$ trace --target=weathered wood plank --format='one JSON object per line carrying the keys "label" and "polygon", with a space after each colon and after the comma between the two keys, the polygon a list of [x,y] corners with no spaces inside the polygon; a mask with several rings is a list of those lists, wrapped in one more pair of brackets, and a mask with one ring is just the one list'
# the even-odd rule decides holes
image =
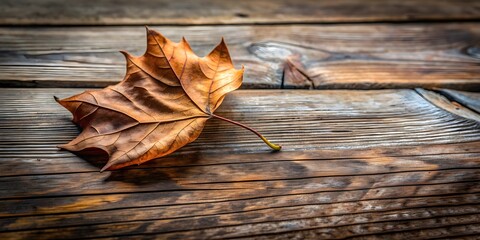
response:
{"label": "weathered wood plank", "polygon": [[[228,96],[222,107],[218,110],[218,114],[247,124],[257,129],[273,141],[283,145],[285,151],[306,151],[324,149],[343,149],[372,147],[452,143],[480,140],[479,123],[436,107],[413,90],[383,90],[367,91],[333,90],[324,91],[288,90],[242,90]],[[78,134],[78,130],[70,121],[70,113],[59,106],[53,99],[53,95],[64,97],[78,93],[80,89],[4,89],[0,89],[1,157],[12,160],[1,162],[5,166],[16,171],[6,171],[1,174],[29,174],[28,169],[16,164],[20,163],[47,166],[36,174],[77,171],[77,167],[69,167],[70,163],[74,165],[79,164],[67,151],[58,151],[56,145],[68,142]],[[199,153],[220,154],[243,153],[247,159],[250,153],[264,153],[267,159],[271,157],[266,146],[249,132],[224,122],[211,120],[197,141],[184,147],[178,155],[198,156]],[[59,159],[69,162],[61,168],[53,168]],[[87,171],[97,171],[92,165]],[[292,135],[292,128],[296,134]]]}
{"label": "weathered wood plank", "polygon": [[214,0],[200,1],[193,0],[176,2],[164,0],[160,1],[146,0],[134,1],[92,0],[68,2],[57,0],[3,0],[0,4],[0,24],[5,25],[107,25],[184,24],[192,25],[203,24],[245,24],[296,23],[364,22],[391,21],[468,20],[478,20],[480,16],[480,4],[476,1],[470,1],[466,0],[458,1],[449,0],[445,1],[425,0],[420,4],[414,0],[395,1],[391,0],[372,0],[368,1],[350,0],[327,1],[263,0],[229,1]]}
{"label": "weathered wood plank", "polygon": [[[361,91],[333,90],[317,92],[307,91],[271,91],[251,90],[249,91],[238,91],[227,97],[223,106],[218,110],[218,114],[251,125],[275,142],[283,145],[286,156],[277,157],[270,154],[267,147],[253,135],[245,130],[220,121],[210,121],[197,141],[186,146],[169,160],[180,158],[183,163],[189,159],[209,159],[198,154],[212,154],[237,160],[243,158],[250,159],[252,155],[267,159],[287,159],[298,156],[298,151],[309,151],[323,149],[340,149],[411,145],[454,143],[480,140],[479,123],[436,107],[412,90],[393,90]],[[70,141],[78,134],[78,129],[70,122],[71,116],[53,100],[53,94],[62,97],[79,93],[80,89],[13,89],[0,89],[0,150],[1,166],[12,171],[3,171],[2,175],[23,175],[34,174],[25,165],[34,166],[35,174],[46,174],[85,171],[97,171],[102,161],[91,161],[92,165],[76,158],[68,152],[58,150],[55,146]],[[158,162],[148,166],[165,166],[163,162]],[[291,135],[293,128],[296,134]],[[243,155],[230,155],[234,153]]]}
{"label": "weathered wood plank", "polygon": [[[352,203],[362,200],[382,200],[406,198],[412,198],[410,202],[414,202],[420,197],[442,198],[447,203],[459,203],[461,198],[476,199],[476,196],[470,195],[480,192],[478,181],[462,181],[454,183],[441,183],[414,185],[407,185],[366,188],[360,188],[326,191],[319,189],[297,189],[295,193],[291,193],[290,188],[278,189],[274,192],[262,191],[246,194],[227,195],[217,198],[211,197],[215,195],[197,191],[144,192],[72,196],[57,196],[54,201],[47,197],[30,198],[0,201],[2,208],[1,217],[14,217],[45,216],[51,214],[77,214],[96,211],[102,212],[126,209],[165,207],[178,210],[177,216],[187,216],[189,211],[201,211],[198,205],[205,206],[215,212],[229,211],[240,205],[254,209],[267,206],[271,207],[286,206],[290,204],[311,204],[344,203]],[[465,192],[472,193],[465,196]],[[189,210],[187,212],[179,209]]]}
{"label": "weathered wood plank", "polygon": [[[102,215],[92,202],[91,207],[80,208],[80,205],[75,208],[71,207],[71,211],[64,210],[57,212],[46,212],[42,213],[35,211],[36,215],[2,218],[0,222],[7,229],[16,231],[37,228],[65,227],[86,224],[85,219],[88,219],[88,224],[103,224],[112,222],[112,215],[119,221],[134,221],[154,219],[166,220],[183,218],[234,213],[241,206],[247,206],[241,210],[251,212],[261,212],[273,208],[289,211],[294,208],[299,209],[299,213],[303,211],[302,206],[306,206],[307,211],[320,207],[326,210],[323,214],[330,215],[350,214],[357,212],[380,212],[393,210],[412,209],[426,207],[440,207],[448,205],[452,207],[473,204],[477,204],[480,198],[480,193],[461,194],[459,190],[455,195],[446,196],[438,195],[430,195],[425,197],[414,194],[410,191],[401,193],[399,187],[376,188],[381,190],[394,191],[398,194],[397,198],[388,198],[382,194],[381,198],[376,198],[369,200],[356,198],[358,190],[349,191],[344,189],[343,194],[348,193],[355,198],[348,201],[332,202],[331,197],[337,198],[343,191],[338,191],[334,193],[330,192],[306,193],[287,195],[258,197],[254,199],[235,199],[206,203],[196,203],[186,204],[176,203],[165,205],[144,206],[140,208],[133,204],[134,194],[128,195],[124,198],[132,200],[132,205],[126,205],[120,208],[107,203],[103,205]],[[440,187],[448,186],[448,184],[434,185],[437,192]],[[363,193],[365,198],[373,198],[374,196],[365,195],[365,189]],[[163,198],[171,198],[169,194],[164,194]],[[139,197],[137,201],[146,202]],[[409,195],[417,195],[413,197],[404,197]],[[320,200],[326,196],[328,200]],[[434,187],[426,185],[421,187]],[[51,202],[50,208],[54,210]],[[471,187],[468,191],[474,191]],[[143,198],[148,194],[142,194]],[[301,217],[306,217],[303,213]]]}
{"label": "weathered wood plank", "polygon": [[76,93],[80,89],[57,89],[1,88],[0,94],[0,239],[98,238],[200,238],[253,237],[288,238],[295,236],[332,238],[349,237],[363,238],[375,234],[391,237],[436,235],[446,237],[459,235],[459,229],[465,229],[465,234],[475,234],[480,217],[480,126],[478,122],[436,107],[413,90],[375,90],[369,91],[335,90],[312,91],[300,90],[239,90],[228,96],[218,114],[246,123],[256,128],[274,141],[284,145],[284,151],[272,154],[257,139],[241,129],[219,122],[211,121],[200,138],[173,155],[138,166],[112,172],[98,173],[98,166],[102,160],[84,160],[68,152],[56,150],[55,145],[71,140],[79,131],[69,122],[70,114],[54,102],[52,95],[63,97]]}
{"label": "weathered wood plank", "polygon": [[[323,215],[324,211],[331,211],[326,205],[327,210],[322,210],[322,206],[304,206],[288,209],[271,209],[264,211],[227,214],[221,214],[212,216],[192,217],[180,219],[125,221],[126,222],[98,224],[93,226],[85,225],[70,227],[40,229],[0,233],[4,239],[26,239],[30,238],[43,239],[77,237],[108,237],[112,236],[151,235],[155,234],[162,239],[191,239],[195,238],[210,239],[220,239],[242,237],[247,237],[279,233],[283,234],[295,231],[316,229],[315,233],[309,236],[317,236],[323,239],[335,239],[373,234],[443,227],[447,228],[451,226],[477,224],[480,218],[480,205],[467,205],[465,206],[452,206],[430,207],[361,213],[330,215]],[[438,235],[446,237],[449,235],[443,233]]]}
{"label": "weathered wood plank", "polygon": [[395,221],[384,223],[379,223],[359,225],[342,226],[334,229],[315,229],[304,231],[293,231],[284,233],[250,237],[238,239],[290,239],[294,238],[305,239],[342,239],[346,238],[351,239],[435,239],[458,239],[454,237],[459,237],[472,235],[477,237],[471,238],[458,238],[461,239],[477,239],[479,233],[480,235],[480,224],[478,224],[477,215],[462,215],[464,216],[444,217],[429,219],[423,219],[411,221]]}
{"label": "weathered wood plank", "polygon": [[[184,34],[199,55],[205,55],[211,50],[221,37],[225,37],[236,66],[245,65],[246,69],[244,84],[244,88],[280,88],[284,78],[283,87],[290,88],[350,88],[359,89],[382,88],[441,87],[468,90],[480,90],[479,56],[480,24],[475,23],[452,24],[401,24],[316,25],[262,26],[239,26],[153,27],[177,42]],[[124,59],[118,50],[126,50],[138,55],[143,53],[145,46],[145,35],[143,27],[85,27],[63,28],[5,28],[0,28],[0,86],[75,87],[96,87],[105,86],[120,81],[124,74]],[[288,74],[298,68],[284,68],[288,59],[296,59],[296,66],[304,65],[304,75],[308,76],[308,81],[302,78],[302,74]]]}
{"label": "weathered wood plank", "polygon": [[[310,200],[323,196],[337,196],[341,191],[351,192],[348,194],[357,195],[362,192],[366,198],[365,192],[360,190],[368,189],[374,191],[373,189],[387,191],[387,188],[398,189],[393,191],[408,189],[405,185],[416,185],[416,187],[425,189],[429,187],[437,190],[436,195],[423,198],[416,198],[411,200],[421,204],[430,206],[443,205],[447,202],[459,204],[459,205],[477,203],[480,198],[478,194],[462,196],[437,196],[445,193],[437,189],[449,186],[468,187],[469,192],[477,192],[478,186],[472,187],[472,184],[478,185],[478,177],[459,176],[455,179],[450,177],[442,178],[448,175],[442,170],[455,168],[444,162],[452,161],[457,168],[479,167],[478,157],[470,162],[465,164],[459,156],[449,156],[444,160],[438,156],[428,155],[429,159],[420,159],[416,157],[394,157],[387,155],[395,160],[389,164],[386,160],[386,156],[371,159],[353,158],[334,161],[328,161],[323,165],[324,160],[311,159],[307,162],[300,160],[280,161],[276,163],[269,163],[270,168],[254,163],[236,164],[235,169],[252,178],[257,172],[247,169],[260,168],[265,173],[263,181],[259,179],[243,180],[225,184],[220,191],[215,189],[215,183],[208,183],[213,188],[205,188],[207,183],[201,183],[204,188],[201,193],[196,194],[204,198],[208,196],[217,203],[200,202],[187,204],[180,202],[176,202],[160,207],[145,207],[148,212],[138,210],[138,203],[132,205],[125,205],[125,200],[131,199],[133,195],[124,196],[125,199],[119,199],[118,194],[99,197],[100,198],[110,197],[110,201],[103,203],[91,201],[91,207],[84,208],[78,203],[69,205],[70,210],[59,205],[44,207],[28,213],[36,216],[26,216],[19,221],[15,221],[16,217],[1,219],[0,222],[11,230],[15,230],[32,227],[33,223],[37,227],[58,227],[66,225],[76,225],[85,219],[89,219],[89,223],[105,223],[112,219],[112,216],[118,216],[118,219],[139,220],[143,219],[164,218],[168,219],[175,214],[175,218],[193,216],[198,211],[211,214],[226,211],[234,211],[234,205],[249,203],[249,210],[264,208],[264,204],[258,205],[254,204],[262,201],[270,207],[285,204],[286,200],[293,201],[297,196],[280,196],[286,194],[290,195],[295,194],[308,196]],[[184,191],[187,187],[191,192],[195,191],[189,182],[199,177],[210,175],[208,181],[213,181],[212,172],[221,176],[217,180],[226,181],[224,175],[230,175],[233,163],[227,163],[214,167],[206,168],[191,166],[192,174],[187,177],[159,180],[155,180],[171,186],[170,181],[174,181],[183,188],[176,191],[184,190],[180,193],[183,197],[192,195]],[[399,208],[398,200],[406,196],[411,196],[412,191],[406,191],[396,199],[388,199],[384,201],[348,202],[340,206],[354,206],[360,204],[364,206],[390,206],[390,208]],[[298,176],[299,172],[292,168],[292,163],[310,168],[325,169],[321,171],[317,171],[315,179],[307,174],[303,176]],[[321,187],[316,188],[308,187],[301,189],[295,189],[293,182],[301,183],[297,180],[304,177],[304,184],[323,183]],[[340,174],[349,176],[352,182],[339,189],[335,189],[334,182],[338,185],[341,181],[346,181],[341,177],[331,177]],[[257,198],[268,195],[281,195],[264,201],[260,199],[239,201],[238,198],[253,197]],[[368,183],[367,179],[375,179],[371,176],[356,177],[358,175],[383,175],[375,181],[375,185]],[[276,182],[268,185],[274,188],[267,192],[262,190],[263,182]],[[86,181],[80,174],[66,176],[76,181]],[[137,171],[123,172],[123,175],[131,175],[137,178],[143,176]],[[69,214],[62,215],[44,216],[56,211],[65,211]],[[103,183],[105,189],[121,184],[115,183]],[[102,215],[97,212],[89,213],[99,207],[104,208]],[[100,174],[96,173],[90,178],[95,178],[97,182],[105,182],[98,178]],[[165,193],[163,197],[171,197],[175,190]],[[289,174],[282,172],[281,168],[287,168],[293,173]],[[152,190],[145,186],[136,186],[140,190]],[[60,185],[54,180],[44,180],[54,185]],[[424,166],[406,167],[413,164],[422,165],[417,162],[422,162]],[[350,168],[363,165],[353,173]],[[268,176],[271,174],[278,174],[282,179]],[[404,178],[400,181],[392,181],[392,178]],[[238,189],[226,189],[227,184]],[[424,170],[431,170],[429,174],[420,173]],[[163,172],[171,172],[176,170],[164,169]],[[386,168],[396,169],[389,172],[384,170]],[[143,169],[144,174],[153,169]],[[156,204],[160,205],[164,201],[157,200]],[[357,154],[358,150],[346,152]],[[147,174],[152,175],[160,172],[156,171]],[[123,208],[117,209],[122,204],[117,202],[123,202]],[[231,176],[229,181],[239,177]],[[447,183],[450,181],[457,181],[461,183]],[[309,197],[311,191],[318,191]],[[430,179],[433,175],[439,180]],[[404,150],[412,150],[412,148],[404,148]],[[247,186],[253,188],[247,191]],[[431,150],[428,146],[423,149]],[[91,181],[89,186],[95,185]],[[225,169],[227,172],[218,172]],[[457,170],[448,171],[447,172],[456,172]],[[218,191],[217,196],[213,191]],[[204,178],[197,181],[205,181]],[[150,194],[142,194],[147,197]],[[409,174],[400,173],[405,171]],[[231,200],[225,202],[226,198]],[[130,215],[129,219],[124,217]],[[327,171],[334,171],[334,174]],[[329,163],[331,167],[326,167]],[[30,190],[35,190],[30,186]],[[219,199],[220,195],[224,199]],[[83,206],[87,206],[86,201]]]}
{"label": "weathered wood plank", "polygon": [[[227,163],[198,172],[201,166],[191,166],[191,170],[165,169],[163,173],[175,171],[172,178],[155,178],[160,172],[150,169],[117,171],[119,175],[112,177],[97,173],[86,177],[76,173],[55,178],[39,178],[23,181],[16,177],[8,184],[3,176],[1,186],[23,183],[31,183],[21,187],[33,190],[40,184],[59,186],[68,194],[73,188],[80,192],[89,193],[97,185],[104,189],[87,201],[82,201],[83,196],[69,197],[73,202],[65,205],[56,203],[57,198],[47,198],[49,190],[44,188],[45,193],[35,199],[18,199],[15,203],[43,200],[47,206],[37,205],[27,213],[37,215],[2,219],[3,224],[15,232],[1,233],[2,238],[56,238],[85,236],[92,237],[139,234],[152,234],[166,232],[169,237],[188,238],[193,236],[218,237],[228,233],[230,237],[245,236],[257,234],[310,230],[313,226],[327,232],[337,231],[336,236],[340,236],[342,223],[355,228],[373,224],[379,226],[367,231],[353,233],[381,233],[374,229],[405,230],[430,227],[415,223],[415,219],[429,220],[436,227],[454,224],[467,224],[464,214],[478,213],[478,207],[468,206],[479,202],[478,154],[471,157],[471,164],[461,161],[465,150],[476,151],[480,143],[415,147],[404,147],[399,150],[412,155],[398,158],[397,148],[384,148],[382,154],[372,150],[367,153],[363,150],[337,150],[336,155],[351,156],[336,160],[337,164],[310,159],[305,166],[302,160],[284,160],[260,167],[254,158],[239,163]],[[303,165],[312,170],[316,169],[318,176],[299,179],[295,174],[304,170],[293,166],[294,162],[298,166]],[[105,195],[112,187],[120,191],[130,188],[136,189],[132,195]],[[189,182],[204,181],[201,175],[205,176],[209,186],[194,190]],[[172,182],[181,187],[176,190],[162,192],[159,188],[153,192],[152,185],[172,187]],[[267,173],[278,174],[282,179],[270,180]],[[444,152],[458,150],[458,156],[447,156]],[[237,175],[229,171],[221,171],[233,164]],[[139,209],[139,202],[157,205]],[[441,170],[450,164],[457,165],[457,169]],[[343,172],[345,177],[332,175],[331,171]],[[257,179],[247,180],[253,176],[262,176],[266,174],[263,180]],[[362,167],[365,163],[370,169],[381,172],[373,173]],[[100,206],[107,209],[99,212],[92,211]],[[436,218],[446,218],[453,222],[440,221]],[[227,182],[225,177],[231,180],[237,178],[241,181]],[[397,225],[399,220],[406,221],[406,225]],[[384,198],[385,200],[368,201],[372,198]],[[283,228],[289,223],[296,228]],[[424,157],[417,156],[418,152],[424,152]],[[262,174],[255,173],[256,169],[260,169]],[[57,212],[68,211],[61,216]],[[58,182],[62,179],[73,182]],[[479,221],[474,216],[470,221]],[[175,177],[179,172],[183,177]],[[78,182],[89,183],[82,186]],[[291,171],[282,173],[283,169]],[[423,164],[425,171],[421,170]]]}

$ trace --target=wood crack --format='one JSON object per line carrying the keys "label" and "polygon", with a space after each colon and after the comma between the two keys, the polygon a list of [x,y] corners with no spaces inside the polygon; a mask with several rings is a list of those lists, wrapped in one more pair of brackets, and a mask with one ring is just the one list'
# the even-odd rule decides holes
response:
{"label": "wood crack", "polygon": [[428,102],[441,109],[448,112],[464,118],[476,121],[480,125],[480,114],[479,114],[467,107],[459,103],[454,101],[450,101],[445,95],[440,92],[435,92],[430,90],[426,90],[421,88],[416,88],[415,91]]}

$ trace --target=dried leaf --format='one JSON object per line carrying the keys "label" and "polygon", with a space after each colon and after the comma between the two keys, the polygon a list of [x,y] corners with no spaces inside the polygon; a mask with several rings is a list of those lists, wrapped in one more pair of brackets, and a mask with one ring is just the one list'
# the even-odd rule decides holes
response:
{"label": "dried leaf", "polygon": [[134,57],[123,51],[127,64],[127,72],[124,80],[117,84],[100,90],[89,91],[61,100],[55,99],[73,114],[73,122],[84,130],[73,141],[59,147],[75,152],[90,149],[99,149],[109,154],[109,159],[103,170],[112,170],[135,164],[139,164],[171,153],[198,138],[207,120],[212,117],[228,121],[251,130],[273,148],[279,150],[279,146],[270,143],[256,131],[241,124],[212,114],[221,104],[226,94],[241,86],[244,68],[238,70],[234,68],[226,45],[223,39],[208,55],[202,58],[195,55],[185,39],[175,43],[156,32],[147,28],[147,50],[142,57]]}

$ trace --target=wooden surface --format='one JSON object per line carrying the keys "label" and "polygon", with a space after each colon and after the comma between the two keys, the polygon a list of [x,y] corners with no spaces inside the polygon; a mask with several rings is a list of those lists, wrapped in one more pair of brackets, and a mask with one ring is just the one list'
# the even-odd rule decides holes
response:
{"label": "wooden surface", "polygon": [[[449,112],[463,117],[469,119],[480,122],[480,115],[475,110],[451,100],[450,101],[448,97],[441,94],[436,93],[432,91],[421,89],[416,89],[417,92],[428,101],[434,105],[445,110]],[[469,98],[472,102],[480,101],[480,98],[477,97],[475,101]],[[446,91],[450,92],[454,90],[443,89],[442,91]],[[459,93],[459,90],[454,92]],[[475,93],[470,93],[473,95]],[[460,95],[455,95],[458,96]]]}
{"label": "wooden surface", "polygon": [[135,1],[121,0],[95,0],[71,1],[67,4],[61,0],[1,0],[0,5],[0,24],[5,25],[124,25],[167,24],[175,25],[220,24],[270,24],[303,23],[369,22],[380,21],[402,21],[463,20],[480,20],[480,2],[470,0],[423,0],[421,4],[414,0],[395,1],[391,0],[370,0],[366,1],[352,0],[323,1],[307,0],[300,1],[294,0],[251,0],[237,1],[207,0],[169,1],[139,0]]}
{"label": "wooden surface", "polygon": [[58,106],[52,96],[66,96],[77,93],[80,89],[48,89],[2,88],[0,92],[0,170],[0,225],[4,226],[0,234],[1,239],[29,239],[101,237],[118,237],[201,238],[272,236],[280,238],[316,236],[322,238],[357,237],[376,233],[387,234],[386,238],[394,237],[398,231],[409,231],[419,236],[440,227],[443,237],[467,234],[457,229],[459,225],[473,233],[480,233],[477,224],[480,218],[479,194],[480,158],[480,124],[435,106],[415,90],[379,90],[363,91],[341,90],[318,91],[298,90],[241,90],[229,95],[217,113],[254,126],[273,141],[284,145],[284,151],[272,153],[250,133],[233,125],[211,120],[199,139],[173,155],[138,166],[112,172],[99,173],[100,159],[86,160],[55,147],[72,139],[79,131],[70,121],[70,114]]}
{"label": "wooden surface", "polygon": [[[236,67],[245,66],[244,88],[341,88],[358,89],[423,87],[428,88],[438,87],[469,90],[480,90],[480,23],[438,23],[436,24],[386,24],[253,26],[151,27],[175,41],[179,41],[183,35],[188,39],[196,53],[201,56],[207,54],[224,36],[230,49]],[[125,50],[140,56],[146,47],[144,26],[136,27],[81,27],[31,28],[0,28],[0,86],[57,87],[102,87],[119,81],[124,77],[125,61],[119,50]],[[303,73],[309,78],[302,78],[303,74],[295,74],[293,79],[288,77],[290,71],[298,71],[301,65],[305,66]],[[293,61],[295,68],[285,68],[286,64]]]}
{"label": "wooden surface", "polygon": [[476,92],[471,92],[457,91],[450,89],[440,89],[439,91],[447,97],[472,110],[478,113],[480,113],[480,93]]}
{"label": "wooden surface", "polygon": [[[0,239],[284,239],[477,239],[480,234],[480,14],[480,1],[350,0],[327,1],[289,0],[222,1],[218,0],[192,1],[118,1],[2,0],[0,4]],[[249,131],[211,118],[199,139],[171,155],[140,165],[116,171],[98,173],[105,160],[100,156],[78,156],[55,147],[73,139],[80,131],[72,122],[70,114],[54,101],[53,96],[66,97],[92,87],[101,87],[118,82],[123,78],[125,63],[119,49],[141,56],[145,48],[145,24],[176,41],[185,35],[198,55],[206,55],[223,36],[228,44],[235,65],[246,69],[243,88],[228,96],[217,113],[255,128],[271,140],[284,146],[282,152],[272,152]]]}

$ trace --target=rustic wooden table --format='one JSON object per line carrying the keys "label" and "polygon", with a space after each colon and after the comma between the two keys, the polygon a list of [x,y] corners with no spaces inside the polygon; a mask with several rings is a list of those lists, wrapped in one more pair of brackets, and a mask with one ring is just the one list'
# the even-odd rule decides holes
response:
{"label": "rustic wooden table", "polygon": [[[480,228],[480,92],[480,58],[480,1],[365,1],[353,0],[333,1],[261,0],[228,2],[219,0],[197,1],[123,1],[1,0],[0,12],[0,239],[81,239],[92,238],[165,239],[243,238],[272,239],[322,239],[345,238],[368,239],[479,238]],[[237,68],[244,64],[246,71],[243,88],[228,96],[218,114],[246,123],[264,133],[269,139],[284,146],[284,151],[273,153],[249,132],[216,120],[209,121],[200,138],[172,155],[137,166],[110,172],[99,173],[100,159],[85,159],[55,147],[73,139],[80,131],[70,122],[71,115],[53,100],[53,95],[64,97],[81,92],[85,88],[101,87],[121,81],[125,70],[124,58],[117,50],[126,50],[140,56],[145,49],[145,23],[177,42],[184,35],[199,55],[205,55],[224,35]]]}

